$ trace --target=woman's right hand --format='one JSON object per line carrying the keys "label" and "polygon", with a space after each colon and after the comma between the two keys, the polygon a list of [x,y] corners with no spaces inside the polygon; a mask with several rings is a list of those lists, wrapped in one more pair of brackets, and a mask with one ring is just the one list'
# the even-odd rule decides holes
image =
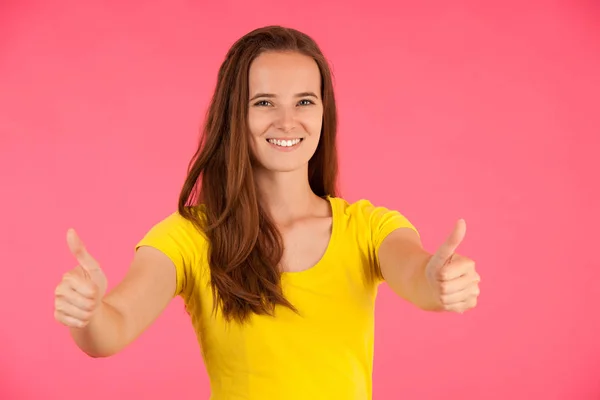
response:
{"label": "woman's right hand", "polygon": [[76,328],[82,328],[88,325],[99,308],[107,289],[107,279],[99,264],[87,251],[83,243],[74,230],[70,229],[67,233],[67,243],[71,252],[77,261],[79,265],[65,274],[55,290],[55,305],[54,316],[57,321],[69,327]]}

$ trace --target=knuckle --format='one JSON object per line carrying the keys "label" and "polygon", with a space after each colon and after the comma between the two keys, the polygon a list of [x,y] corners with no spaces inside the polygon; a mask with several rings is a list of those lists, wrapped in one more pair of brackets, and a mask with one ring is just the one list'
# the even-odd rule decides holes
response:
{"label": "knuckle", "polygon": [[83,311],[81,315],[81,318],[82,322],[88,321],[90,320],[92,316],[92,312],[90,311]]}
{"label": "knuckle", "polygon": [[469,300],[465,302],[464,306],[465,310],[471,309],[475,308],[475,307],[477,303],[476,299],[469,299]]}
{"label": "knuckle", "polygon": [[435,275],[438,279],[442,279],[446,273],[448,268],[448,266],[443,266],[441,267],[436,269],[435,271]]}
{"label": "knuckle", "polygon": [[78,293],[86,297],[95,295],[94,287],[90,282],[86,282],[85,281],[81,282],[77,282],[79,283],[72,288]]}
{"label": "knuckle", "polygon": [[99,293],[98,288],[96,285],[89,283],[86,288],[87,291],[90,295],[91,296],[95,298],[98,294]]}
{"label": "knuckle", "polygon": [[449,289],[449,285],[446,283],[441,283],[440,286],[440,292],[443,296],[444,295],[448,294]]}
{"label": "knuckle", "polygon": [[63,283],[64,282],[72,283],[75,278],[72,271],[70,271],[63,274],[62,279]]}
{"label": "knuckle", "polygon": [[95,310],[96,306],[96,302],[95,302],[91,300],[86,300],[83,306],[85,311],[91,312]]}
{"label": "knuckle", "polygon": [[449,303],[449,297],[446,295],[441,295],[440,297],[440,301],[442,305],[447,306]]}

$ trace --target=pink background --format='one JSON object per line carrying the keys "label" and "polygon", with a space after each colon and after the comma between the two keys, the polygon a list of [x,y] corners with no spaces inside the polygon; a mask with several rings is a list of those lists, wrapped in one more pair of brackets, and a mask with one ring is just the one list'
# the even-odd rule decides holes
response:
{"label": "pink background", "polygon": [[460,216],[466,219],[469,230],[461,252],[476,259],[483,279],[479,307],[463,316],[424,313],[398,299],[383,285],[377,307],[374,399],[600,399],[600,335],[598,237],[599,214],[600,60],[600,6],[591,0],[522,6],[516,2],[339,2],[226,2],[174,1],[130,2],[104,1],[0,2],[0,141],[2,274],[0,281],[0,399],[207,399],[210,390],[194,334],[179,299],[127,350],[111,359],[89,359],[74,346],[66,330],[53,321],[53,290],[64,272],[75,266],[64,241],[67,227],[75,227],[115,284],[124,276],[136,242],[154,222],[173,211],[221,60],[235,39],[258,26],[275,23],[303,29],[317,40],[332,63],[339,102],[342,194],[351,201],[361,198],[401,210],[419,227],[427,249],[435,250]]}

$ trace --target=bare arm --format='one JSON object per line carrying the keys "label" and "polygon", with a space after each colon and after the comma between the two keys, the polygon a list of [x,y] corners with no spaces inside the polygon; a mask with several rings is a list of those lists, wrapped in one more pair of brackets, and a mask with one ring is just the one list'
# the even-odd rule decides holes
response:
{"label": "bare arm", "polygon": [[426,276],[426,267],[432,255],[423,249],[420,239],[414,230],[407,228],[401,228],[390,233],[383,241],[379,250],[380,269],[383,277],[392,290],[402,298],[425,310],[438,311],[441,307],[435,296],[435,292],[431,286]]}
{"label": "bare arm", "polygon": [[76,234],[72,233],[69,244],[80,265],[65,275],[56,290],[55,313],[57,320],[70,327],[71,334],[75,342],[84,352],[93,357],[106,357],[116,354],[136,339],[160,314],[172,299],[176,289],[176,270],[171,260],[159,250],[149,247],[140,247],[136,253],[126,276],[113,290],[103,296],[106,286],[106,279],[98,263],[87,252]]}
{"label": "bare arm", "polygon": [[461,243],[465,235],[466,227],[464,220],[459,220],[445,242],[432,255],[424,250],[417,233],[410,229],[399,229],[389,234],[382,243],[379,250],[380,269],[384,278],[394,292],[423,310],[438,311],[450,311],[462,313],[476,306],[479,293],[480,275],[476,272],[475,263],[472,259],[457,254],[456,250]]}

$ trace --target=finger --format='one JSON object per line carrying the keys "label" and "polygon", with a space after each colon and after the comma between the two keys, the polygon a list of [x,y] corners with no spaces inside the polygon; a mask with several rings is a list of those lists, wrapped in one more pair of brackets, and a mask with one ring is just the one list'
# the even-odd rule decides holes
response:
{"label": "finger", "polygon": [[98,293],[98,289],[94,283],[88,280],[85,280],[72,274],[66,274],[62,282],[57,287],[55,293],[57,295],[69,296],[72,292],[77,293],[89,299],[95,299]]}
{"label": "finger", "polygon": [[73,305],[83,310],[91,311],[95,308],[96,304],[95,297],[91,297],[85,296],[69,287],[60,287],[62,288],[57,288],[56,293],[55,301],[64,301]]}
{"label": "finger", "polygon": [[466,232],[466,223],[464,219],[457,220],[457,222],[452,232],[434,254],[433,257],[435,264],[441,267],[441,266],[445,265],[450,258],[456,251],[456,250],[463,240],[465,236]]}
{"label": "finger", "polygon": [[462,313],[477,306],[477,299],[475,296],[474,298],[470,298],[467,300],[459,303],[455,303],[445,308],[449,311],[461,313]]}
{"label": "finger", "polygon": [[473,274],[466,274],[452,280],[440,282],[440,294],[451,294],[459,292],[477,283],[476,274],[472,273]]}
{"label": "finger", "polygon": [[99,265],[95,259],[89,254],[82,241],[79,237],[74,229],[69,229],[67,232],[67,243],[71,252],[85,271],[89,272],[100,269]]}
{"label": "finger", "polygon": [[54,316],[57,321],[68,327],[78,328],[82,328],[86,326],[87,324],[86,322],[82,321],[71,316],[65,314],[59,311],[55,311]]}
{"label": "finger", "polygon": [[[447,264],[438,269],[437,275],[439,280],[445,282],[452,281],[460,278],[466,275],[471,275],[471,278],[475,279],[476,277],[474,272],[475,268],[475,263],[471,260],[465,259],[459,256],[454,256],[449,264]],[[457,261],[456,258],[460,258]]]}
{"label": "finger", "polygon": [[67,316],[77,319],[81,321],[89,321],[92,315],[92,310],[85,310],[63,299],[56,299],[55,304],[55,310]]}
{"label": "finger", "polygon": [[451,293],[441,295],[442,299],[442,303],[446,305],[446,306],[450,306],[467,301],[472,298],[477,298],[480,292],[479,286],[475,283],[471,283],[471,284],[464,288],[458,291]]}

